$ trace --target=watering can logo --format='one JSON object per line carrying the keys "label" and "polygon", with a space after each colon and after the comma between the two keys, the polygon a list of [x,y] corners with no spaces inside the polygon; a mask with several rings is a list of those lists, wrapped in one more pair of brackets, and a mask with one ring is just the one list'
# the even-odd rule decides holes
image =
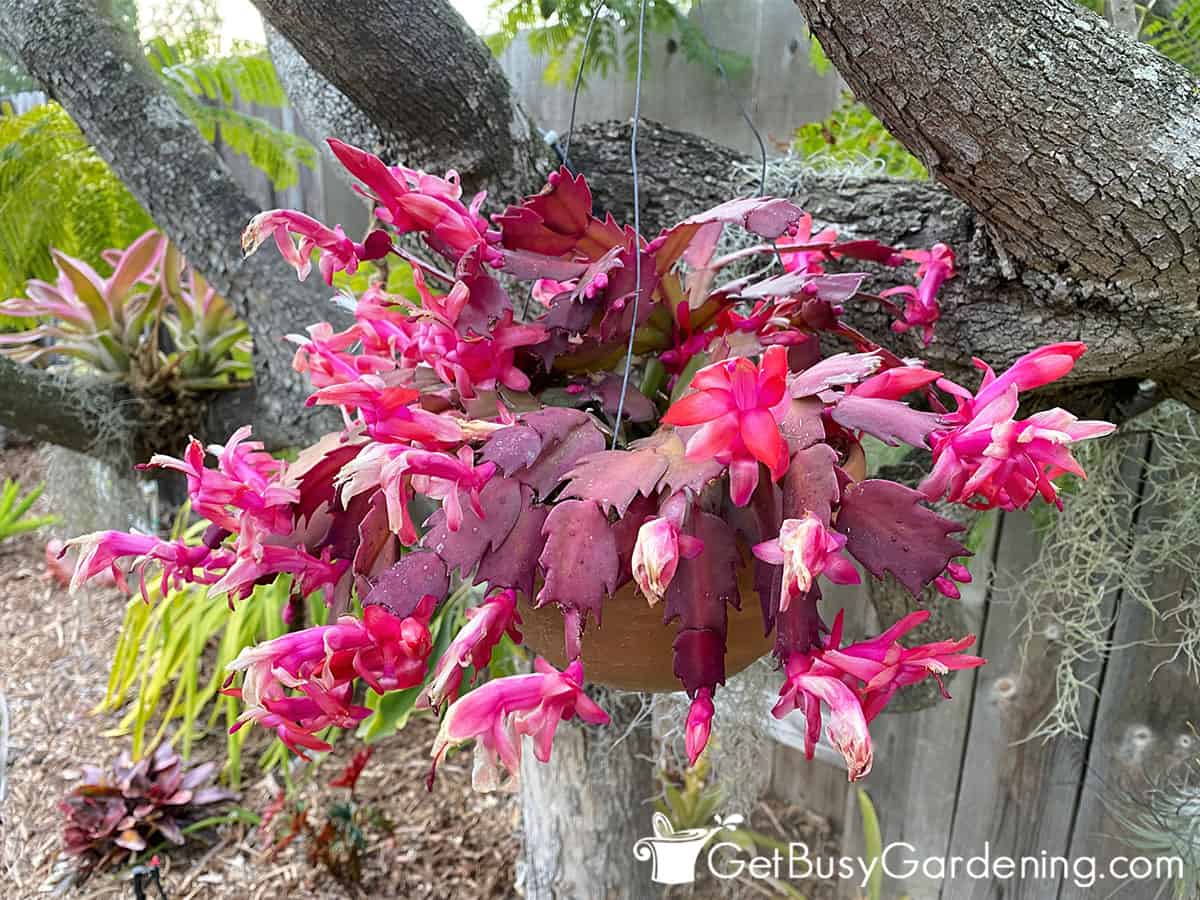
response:
{"label": "watering can logo", "polygon": [[714,816],[715,828],[697,828],[675,831],[669,819],[661,813],[655,812],[652,821],[654,836],[639,839],[633,847],[634,857],[640,861],[653,860],[652,881],[662,884],[689,884],[695,881],[695,864],[702,850],[712,837],[723,830],[734,831],[744,820],[740,814],[733,814],[727,817]]}

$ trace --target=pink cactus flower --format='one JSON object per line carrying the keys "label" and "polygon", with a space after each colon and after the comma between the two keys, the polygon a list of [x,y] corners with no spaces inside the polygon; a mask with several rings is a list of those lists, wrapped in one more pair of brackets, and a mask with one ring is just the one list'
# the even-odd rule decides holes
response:
{"label": "pink cactus flower", "polygon": [[311,270],[311,259],[313,250],[320,250],[319,267],[326,283],[332,285],[333,275],[341,270],[353,275],[357,270],[360,261],[379,259],[387,255],[392,249],[391,238],[382,230],[373,230],[363,243],[354,242],[346,236],[340,225],[331,229],[309,216],[297,211],[276,209],[260,213],[253,218],[242,234],[243,253],[248,256],[254,253],[268,237],[273,237],[282,256],[296,270],[300,280],[305,280]]}
{"label": "pink cactus flower", "polygon": [[476,742],[472,782],[477,791],[497,790],[501,782],[501,766],[511,775],[510,785],[515,786],[519,776],[522,736],[532,736],[536,759],[545,762],[550,759],[553,739],[558,723],[576,716],[590,724],[603,725],[609,723],[609,716],[583,692],[583,666],[577,659],[561,672],[539,657],[533,673],[499,678],[488,682],[452,704],[446,712],[431,753],[433,760],[428,782],[431,787],[438,766],[451,748],[472,740]]}
{"label": "pink cactus flower", "polygon": [[707,745],[711,732],[711,725],[714,713],[711,691],[707,688],[700,688],[696,692],[690,706],[685,728],[685,747],[689,761],[689,766],[694,766]]}
{"label": "pink cactus flower", "polygon": [[[829,249],[837,238],[837,229],[829,227],[813,235],[813,219],[811,214],[805,212],[793,227],[794,231],[780,248],[779,252],[785,272],[801,272],[812,275],[825,274],[823,264],[829,257]],[[787,251],[786,246],[793,245],[827,245]]]}
{"label": "pink cactus flower", "polygon": [[1046,410],[1018,422],[1019,391],[1039,387],[1069,372],[1086,347],[1078,342],[1045,346],[1019,359],[1010,369],[997,378],[986,364],[975,362],[986,373],[976,396],[943,378],[938,384],[958,399],[958,409],[943,419],[954,428],[935,431],[929,435],[935,466],[919,488],[930,500],[941,498],[979,508],[1024,509],[1039,495],[1047,502],[1063,507],[1053,480],[1065,473],[1086,475],[1070,452],[1069,443],[1110,434],[1117,426],[1102,421],[1082,421],[1061,409]]}
{"label": "pink cactus flower", "polygon": [[691,381],[694,392],[674,403],[663,418],[665,424],[680,426],[703,425],[687,440],[687,457],[695,459],[713,458],[729,467],[731,498],[736,505],[745,506],[758,483],[760,462],[768,466],[773,481],[781,478],[788,466],[789,452],[778,425],[786,414],[790,399],[787,395],[787,349],[781,345],[766,348],[759,366],[743,357],[724,360],[701,369]]}
{"label": "pink cactus flower", "polygon": [[333,591],[350,565],[350,560],[314,556],[302,547],[257,542],[251,530],[243,529],[239,542],[239,550],[220,579],[211,585],[210,591],[215,594],[227,593],[232,601],[249,597],[255,586],[270,580],[280,574],[291,574],[295,579],[295,590],[306,596],[319,590]]}
{"label": "pink cactus flower", "polygon": [[487,665],[496,646],[506,633],[515,643],[520,643],[521,635],[518,629],[521,619],[516,607],[516,593],[510,588],[494,594],[477,607],[466,611],[467,623],[457,634],[447,649],[437,661],[432,679],[423,697],[425,703],[435,709],[447,702],[457,701],[464,671],[469,666],[473,666],[477,673]]}
{"label": "pink cactus flower", "polygon": [[933,339],[934,326],[940,318],[940,307],[936,296],[944,282],[955,275],[955,260],[953,251],[946,244],[938,243],[930,250],[915,250],[903,251],[904,258],[919,262],[917,277],[921,279],[917,286],[907,285],[883,291],[880,295],[885,298],[898,295],[907,297],[901,318],[892,324],[892,331],[903,333],[914,327],[921,327],[923,334],[923,343],[927,346]]}
{"label": "pink cactus flower", "polygon": [[779,700],[771,712],[779,719],[796,709],[801,709],[806,718],[806,754],[811,760],[822,722],[821,703],[829,710],[830,719],[827,734],[831,742],[841,753],[846,763],[850,781],[855,781],[869,774],[873,763],[873,748],[862,706],[853,690],[836,677],[801,671],[788,665],[787,678]]}
{"label": "pink cactus flower", "polygon": [[462,191],[457,173],[451,171],[443,178],[399,166],[388,167],[378,157],[335,139],[328,139],[328,145],[343,166],[367,187],[360,193],[379,204],[375,212],[380,220],[392,225],[398,233],[420,232],[426,234],[434,248],[456,260],[477,245],[484,249],[485,261],[497,265],[503,257],[490,245],[499,239],[499,234],[488,232],[487,224],[478,211],[486,195],[478,194],[469,208],[461,202]]}
{"label": "pink cactus flower", "polygon": [[182,460],[157,453],[146,466],[176,470],[186,474],[193,511],[212,522],[230,530],[237,530],[242,516],[254,517],[268,532],[287,535],[292,529],[291,505],[299,499],[296,489],[283,483],[286,466],[265,451],[261,442],[247,440],[251,432],[250,426],[244,426],[236,431],[225,445],[211,445],[207,451],[218,458],[218,468],[205,468],[205,450],[197,439],[191,438]]}
{"label": "pink cactus flower", "polygon": [[973,668],[983,665],[986,660],[961,652],[974,644],[975,636],[970,634],[956,641],[943,641],[906,648],[899,643],[900,638],[929,619],[929,610],[919,610],[906,616],[875,638],[839,649],[843,613],[838,614],[831,638],[818,656],[822,663],[863,683],[861,695],[864,714],[868,722],[878,716],[898,689],[930,677],[936,680],[944,697],[949,698],[940,677],[950,671]]}
{"label": "pink cactus flower", "polygon": [[698,538],[682,533],[678,524],[669,517],[655,517],[647,520],[639,529],[632,554],[632,572],[635,580],[644,595],[652,606],[661,601],[674,576],[680,558],[693,559],[703,551],[703,542]]}
{"label": "pink cactus flower", "polygon": [[860,582],[859,572],[843,553],[847,538],[831,529],[812,513],[806,513],[801,519],[785,519],[781,526],[779,537],[753,546],[753,554],[761,560],[770,564],[784,566],[780,611],[786,611],[792,601],[811,591],[818,575],[823,575],[835,584],[856,584]]}
{"label": "pink cactus flower", "polygon": [[407,387],[390,385],[378,376],[364,375],[356,381],[330,385],[315,392],[309,399],[309,405],[329,405],[342,406],[349,425],[362,423],[372,438],[388,442],[414,442],[430,447],[437,447],[460,444],[462,440],[461,428],[453,417],[430,412],[415,404],[420,396],[419,392]]}
{"label": "pink cactus flower", "polygon": [[327,727],[352,727],[370,712],[364,707],[353,705],[354,681],[359,677],[377,694],[409,688],[422,683],[432,642],[427,624],[438,599],[428,595],[409,618],[398,619],[379,606],[366,606],[361,620],[345,615],[334,624],[303,629],[244,650],[228,667],[232,673],[245,672],[241,688],[226,688],[224,693],[240,698],[247,704],[231,731],[235,731],[252,721],[275,731],[292,751],[305,758],[308,750],[325,751],[331,747],[315,735]]}
{"label": "pink cactus flower", "polygon": [[165,541],[154,536],[105,530],[81,536],[66,542],[62,550],[79,547],[79,557],[70,584],[70,590],[75,591],[87,581],[108,575],[124,590],[128,590],[123,569],[118,563],[125,558],[130,560],[128,567],[137,569],[143,598],[149,600],[145,582],[145,569],[153,564],[161,567],[161,582],[164,593],[170,585],[178,586],[184,583],[214,584],[235,559],[233,553],[223,549],[211,549],[204,545],[188,545],[181,541]]}

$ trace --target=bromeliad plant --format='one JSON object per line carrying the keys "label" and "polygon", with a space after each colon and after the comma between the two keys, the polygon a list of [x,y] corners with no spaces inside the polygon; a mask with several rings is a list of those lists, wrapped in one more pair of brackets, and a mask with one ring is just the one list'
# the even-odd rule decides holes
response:
{"label": "bromeliad plant", "polygon": [[128,382],[138,393],[207,391],[237,387],[251,380],[249,331],[230,308],[158,231],[148,231],[125,249],[107,251],[103,256],[112,273],[104,278],[90,264],[55,250],[51,254],[59,275],[54,284],[32,279],[26,286],[26,296],[0,301],[0,315],[42,320],[30,330],[0,335],[0,352],[27,364],[52,356],[74,359],[103,376]]}
{"label": "bromeliad plant", "polygon": [[[846,303],[878,303],[895,315],[894,331],[916,329],[927,343],[939,316],[938,288],[954,274],[954,254],[945,246],[906,250],[813,228],[811,217],[781,198],[735,200],[689,218],[650,240],[595,212],[585,178],[561,169],[539,194],[486,220],[482,194],[465,204],[454,172],[442,178],[384,163],[364,151],[329,142],[384,224],[359,242],[298,212],[274,210],[255,217],[242,239],[248,253],[270,238],[303,279],[315,260],[326,281],[393,252],[411,264],[419,302],[371,286],[351,304],[356,322],[342,332],[323,322],[296,336],[295,364],[315,385],[309,403],[340,408],[345,424],[285,465],[240,431],[205,464],[205,449],[194,439],[182,460],[156,456],[150,463],[185,473],[194,508],[212,524],[198,543],[108,532],[84,537],[77,582],[119,565],[159,569],[167,582],[201,582],[244,603],[255,585],[286,571],[303,593],[321,589],[339,611],[357,594],[365,612],[248,648],[232,665],[245,706],[240,722],[259,722],[300,752],[327,748],[315,733],[368,715],[355,696],[359,680],[379,694],[411,688],[423,680],[431,648],[430,617],[457,581],[486,585],[485,599],[438,660],[423,702],[447,709],[433,752],[435,766],[458,744],[476,741],[475,784],[486,789],[517,773],[524,734],[545,761],[560,720],[608,721],[585,691],[584,663],[602,677],[606,660],[587,656],[588,637],[622,628],[628,612],[613,595],[640,591],[640,603],[663,607],[664,640],[635,651],[669,657],[679,686],[692,697],[686,744],[694,761],[709,738],[715,691],[724,683],[730,607],[756,605],[785,675],[776,716],[803,711],[811,754],[824,716],[854,780],[869,772],[873,755],[867,725],[901,686],[984,661],[962,653],[974,639],[909,647],[900,640],[929,614],[916,612],[872,640],[843,646],[841,614],[828,626],[820,608],[822,579],[843,584],[890,573],[915,595],[930,583],[952,597],[968,579],[958,525],[923,505],[939,498],[976,507],[1024,508],[1039,496],[1057,505],[1056,476],[1079,471],[1068,445],[1112,430],[1056,409],[1017,419],[1019,395],[1068,373],[1085,348],[1068,342],[1032,351],[999,376],[981,362],[982,385],[974,392],[873,342],[841,319]],[[561,669],[540,658],[531,673],[498,678],[458,698],[467,669],[479,672],[504,634],[514,640],[556,608],[561,614],[562,640]],[[935,467],[919,489],[865,476],[864,435],[931,450]],[[855,261],[897,272],[913,266],[911,280],[869,294]],[[757,235],[758,244],[728,254],[717,249],[729,225]],[[415,258],[392,241],[410,232],[420,235],[440,263]],[[529,295],[514,304],[499,276],[530,283]],[[763,268],[751,275],[726,274],[755,260]],[[422,524],[416,514],[430,500],[439,506]]]}

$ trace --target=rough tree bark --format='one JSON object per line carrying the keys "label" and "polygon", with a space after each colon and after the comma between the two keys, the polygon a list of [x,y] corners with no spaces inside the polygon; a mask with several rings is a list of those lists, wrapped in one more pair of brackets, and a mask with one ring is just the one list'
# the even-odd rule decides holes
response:
{"label": "rough tree bark", "polygon": [[[238,186],[218,156],[165,91],[128,34],[85,0],[3,0],[0,4],[0,30],[23,67],[66,109],[88,138],[165,233],[248,322],[255,340],[257,405],[254,417],[257,432],[276,446],[299,442],[314,433],[314,421],[303,405],[306,387],[290,366],[291,353],[280,337],[306,322],[328,317],[327,292],[317,279],[302,285],[274,252],[241,259],[239,233],[259,208]],[[64,418],[73,406],[60,409]]]}
{"label": "rough tree bark", "polygon": [[[657,896],[646,871],[640,871],[632,850],[637,840],[649,833],[651,808],[648,800],[656,793],[649,761],[652,757],[650,718],[645,712],[643,695],[601,690],[589,691],[613,719],[605,729],[560,726],[550,762],[543,765],[535,760],[530,747],[525,747],[521,769],[523,822],[525,835],[522,875],[525,900],[552,900],[556,898],[588,898],[592,900],[645,900]],[[615,736],[624,736],[618,745],[613,743]]]}

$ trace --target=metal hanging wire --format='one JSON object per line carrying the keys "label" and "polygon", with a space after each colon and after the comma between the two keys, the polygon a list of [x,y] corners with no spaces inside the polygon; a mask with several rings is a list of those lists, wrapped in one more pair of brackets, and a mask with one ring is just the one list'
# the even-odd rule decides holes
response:
{"label": "metal hanging wire", "polygon": [[631,370],[641,291],[640,210],[640,191],[638,161],[638,139],[640,119],[640,106],[644,60],[645,23],[647,0],[640,0],[633,117],[630,145],[630,158],[633,189],[633,228],[635,289],[632,307],[632,316],[624,364],[621,389],[613,427],[611,449],[616,449],[619,439],[622,418]]}
{"label": "metal hanging wire", "polygon": [[594,27],[601,12],[605,7],[606,3],[602,0],[596,6],[590,18],[580,53],[579,61],[573,88],[569,125],[562,150],[563,164],[570,172],[575,173],[570,161],[570,149],[576,122],[576,116],[578,100],[585,71]]}

